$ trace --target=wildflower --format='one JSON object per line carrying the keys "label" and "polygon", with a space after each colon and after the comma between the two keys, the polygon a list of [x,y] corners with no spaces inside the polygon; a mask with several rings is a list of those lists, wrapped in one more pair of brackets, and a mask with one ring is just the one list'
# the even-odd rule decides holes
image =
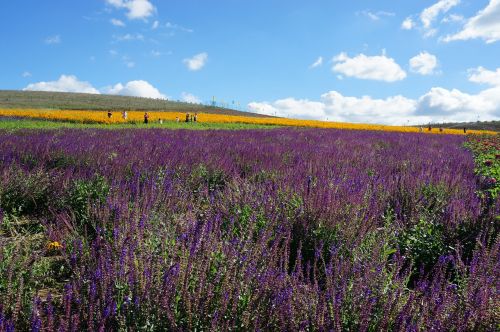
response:
{"label": "wildflower", "polygon": [[59,250],[63,248],[62,244],[57,241],[53,241],[55,242],[49,242],[47,246],[47,249],[50,250]]}

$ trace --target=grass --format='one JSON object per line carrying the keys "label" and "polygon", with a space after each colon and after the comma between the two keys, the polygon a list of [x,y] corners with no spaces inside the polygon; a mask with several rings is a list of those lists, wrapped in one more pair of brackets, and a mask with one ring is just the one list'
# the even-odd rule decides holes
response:
{"label": "grass", "polygon": [[117,112],[123,110],[152,111],[190,113],[210,113],[230,115],[250,116],[267,117],[258,114],[240,111],[224,107],[219,107],[168,100],[125,96],[103,95],[76,93],[33,91],[0,90],[0,108],[12,109],[13,108],[23,109],[30,108],[37,109],[68,110],[109,110]]}
{"label": "grass", "polygon": [[162,124],[158,123],[142,124],[143,123],[137,124],[132,123],[128,124],[87,124],[68,122],[60,122],[43,120],[23,119],[0,118],[0,130],[5,130],[12,131],[24,129],[67,129],[121,129],[144,128],[184,129],[198,130],[221,129],[231,130],[254,129],[266,129],[277,128],[278,126],[263,125],[255,124],[231,123],[209,123],[203,122],[191,123],[168,121],[166,121]]}

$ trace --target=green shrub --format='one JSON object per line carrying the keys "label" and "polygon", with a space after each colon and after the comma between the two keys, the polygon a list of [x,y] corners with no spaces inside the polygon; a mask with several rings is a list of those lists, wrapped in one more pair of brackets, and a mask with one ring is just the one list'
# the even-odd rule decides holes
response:
{"label": "green shrub", "polygon": [[0,207],[6,214],[10,214],[18,216],[25,215],[39,215],[46,212],[48,205],[54,194],[50,177],[48,174],[40,170],[32,173],[26,173],[19,169],[13,169],[4,179],[0,184]]}
{"label": "green shrub", "polygon": [[101,204],[105,203],[110,191],[110,187],[105,178],[101,176],[97,175],[93,180],[75,180],[69,192],[66,201],[66,207],[74,216],[77,227],[82,228],[86,226],[90,226],[91,217],[90,208],[93,204]]}
{"label": "green shrub", "polygon": [[402,253],[410,260],[413,265],[414,269],[418,269],[422,267],[428,272],[434,265],[440,256],[444,254],[448,249],[445,243],[445,240],[443,226],[439,223],[422,219],[418,223],[402,233],[399,239],[399,246]]}

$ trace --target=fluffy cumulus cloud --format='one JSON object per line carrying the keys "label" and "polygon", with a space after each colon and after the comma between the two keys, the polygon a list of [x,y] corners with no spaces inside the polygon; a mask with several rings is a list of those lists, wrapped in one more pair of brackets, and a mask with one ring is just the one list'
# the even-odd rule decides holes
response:
{"label": "fluffy cumulus cloud", "polygon": [[486,84],[494,86],[500,86],[500,68],[497,68],[496,71],[492,71],[480,66],[480,67],[474,69],[470,69],[469,72],[469,79],[470,81],[475,83]]}
{"label": "fluffy cumulus cloud", "polygon": [[455,34],[449,35],[444,38],[444,41],[448,42],[458,40],[481,39],[485,40],[488,43],[492,43],[500,40],[500,0],[490,0],[488,5],[474,16],[468,19],[464,25],[461,31]]}
{"label": "fluffy cumulus cloud", "polygon": [[321,102],[310,101],[306,99],[285,98],[271,103],[265,102],[251,102],[248,106],[251,111],[256,113],[277,116],[304,119],[323,119],[326,115],[325,104]]}
{"label": "fluffy cumulus cloud", "polygon": [[201,100],[196,96],[190,93],[184,92],[182,92],[181,97],[182,101],[189,103],[201,104]]}
{"label": "fluffy cumulus cloud", "polygon": [[88,82],[83,81],[79,81],[77,77],[72,75],[61,75],[59,79],[55,81],[42,82],[34,83],[30,84],[22,90],[29,91],[42,91],[65,92],[74,92],[96,94],[101,93],[96,89]]}
{"label": "fluffy cumulus cloud", "polygon": [[202,69],[206,64],[208,60],[208,54],[204,52],[193,56],[194,57],[184,59],[183,62],[187,68],[191,71],[197,71]]}
{"label": "fluffy cumulus cloud", "polygon": [[146,81],[141,80],[131,81],[123,85],[124,84],[119,83],[113,86],[102,88],[104,89],[99,90],[95,88],[88,82],[79,80],[76,76],[70,75],[61,75],[61,77],[56,81],[43,82],[33,83],[24,88],[25,91],[41,91],[64,92],[83,93],[98,94],[102,93],[115,95],[119,95],[140,97],[162,99],[166,99],[168,98],[156,88]]}
{"label": "fluffy cumulus cloud", "polygon": [[431,54],[427,52],[422,52],[409,60],[410,67],[413,72],[418,73],[422,75],[429,75],[433,74],[438,64],[437,56]]}
{"label": "fluffy cumulus cloud", "polygon": [[302,100],[291,98],[282,99],[271,103],[267,102],[252,102],[248,106],[251,111],[261,114],[302,119],[311,119],[324,120],[346,122],[369,123],[381,123],[394,124],[398,123],[400,119],[410,117],[416,109],[416,102],[410,99],[400,96],[391,97],[386,99],[374,99],[368,96],[358,97],[345,96],[336,91],[330,91],[321,96],[320,101]]}
{"label": "fluffy cumulus cloud", "polygon": [[128,82],[124,85],[119,83],[111,87],[104,88],[103,92],[107,94],[129,96],[150,98],[161,99],[167,99],[167,97],[163,94],[156,88],[152,85],[146,81],[142,80],[136,80]]}
{"label": "fluffy cumulus cloud", "polygon": [[451,90],[439,87],[434,87],[416,100],[399,95],[382,99],[378,99],[368,96],[356,97],[343,95],[337,91],[331,91],[322,95],[319,101],[303,100],[291,98],[284,99],[273,102],[252,102],[248,106],[251,111],[262,114],[304,119],[313,119],[346,122],[386,124],[394,125],[411,124],[423,124],[431,122],[467,122],[479,120],[500,120],[500,85],[490,88],[475,94],[469,94],[455,89]]}
{"label": "fluffy cumulus cloud", "polygon": [[427,115],[439,121],[442,119],[453,122],[460,121],[476,121],[478,117],[482,120],[498,120],[500,117],[500,87],[493,88],[482,91],[477,94],[470,94],[454,89],[450,90],[438,87],[434,87],[426,94],[419,98],[418,114]]}
{"label": "fluffy cumulus cloud", "polygon": [[334,72],[342,74],[348,77],[353,77],[361,79],[391,82],[399,81],[405,79],[407,75],[405,71],[396,63],[394,59],[388,57],[384,54],[377,56],[369,56],[361,54],[351,58],[346,53],[342,53],[332,59],[334,63],[332,69]]}
{"label": "fluffy cumulus cloud", "polygon": [[156,9],[154,5],[148,0],[105,0],[111,6],[120,9],[125,9],[127,12],[127,17],[132,20],[137,19],[145,19],[151,16],[155,13]]}

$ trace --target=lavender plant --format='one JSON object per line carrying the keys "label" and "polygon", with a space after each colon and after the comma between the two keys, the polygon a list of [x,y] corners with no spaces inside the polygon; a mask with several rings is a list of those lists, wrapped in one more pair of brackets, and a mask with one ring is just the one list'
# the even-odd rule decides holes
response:
{"label": "lavender plant", "polygon": [[[255,131],[73,130],[0,133],[0,207],[3,214],[0,237],[0,331],[31,329],[36,330],[261,330],[358,331],[495,330],[498,326],[498,273],[500,266],[498,229],[499,202],[485,200],[479,195],[473,157],[463,146],[464,137],[326,130],[279,129],[270,131]],[[48,242],[62,244],[56,249],[45,246]]]}

